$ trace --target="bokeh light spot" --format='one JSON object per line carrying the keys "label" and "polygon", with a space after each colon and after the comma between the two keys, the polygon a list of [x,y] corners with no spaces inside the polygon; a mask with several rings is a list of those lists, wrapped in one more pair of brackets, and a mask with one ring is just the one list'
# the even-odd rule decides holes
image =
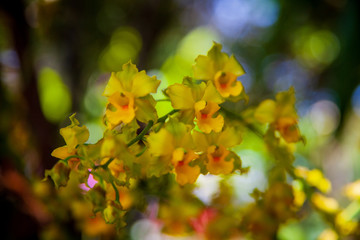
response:
{"label": "bokeh light spot", "polygon": [[163,79],[165,79],[169,85],[175,83],[181,83],[183,79],[183,76],[192,76],[192,66],[197,55],[201,54],[206,56],[207,50],[211,48],[213,41],[218,41],[219,37],[214,31],[209,28],[204,27],[200,27],[193,30],[183,38],[179,44],[177,51],[175,55],[169,57],[164,63],[161,68],[163,74]]}
{"label": "bokeh light spot", "polygon": [[244,0],[216,0],[214,7],[214,22],[220,32],[231,38],[244,37],[248,34],[253,27],[268,27],[272,25],[277,21],[279,12],[279,7],[277,1],[267,0],[250,0],[252,1]]}
{"label": "bokeh light spot", "polygon": [[312,122],[313,127],[318,134],[321,135],[326,135],[330,134],[335,131],[339,124],[340,118],[340,113],[339,109],[337,105],[331,101],[327,100],[321,100],[312,105],[310,112],[310,118]]}
{"label": "bokeh light spot", "polygon": [[318,31],[312,34],[310,37],[309,41],[310,47],[312,54],[316,60],[322,63],[327,64],[331,63],[337,56],[339,53],[340,49],[340,45],[338,40],[336,36],[332,33],[330,31],[322,30],[323,31]]}
{"label": "bokeh light spot", "polygon": [[45,116],[49,121],[54,122],[58,122],[64,119],[70,110],[71,106],[71,98],[70,93],[67,87],[63,82],[59,74],[55,70],[46,67],[41,70],[39,76],[38,82],[38,86],[40,98],[40,102],[42,110]]}
{"label": "bokeh light spot", "polygon": [[300,61],[306,66],[312,68],[321,68],[328,65],[334,61],[339,54],[340,50],[340,43],[336,35],[331,32],[327,30],[317,30],[310,26],[306,26],[299,29],[294,35],[295,36],[292,47],[295,54]]}
{"label": "bokeh light spot", "polygon": [[353,110],[354,111],[356,115],[360,117],[360,84],[355,90],[352,96],[351,102]]}
{"label": "bokeh light spot", "polygon": [[103,51],[101,55],[99,63],[102,70],[107,71],[119,71],[124,63],[128,62],[130,58],[133,62],[141,49],[142,43],[141,37],[138,31],[132,28],[128,27],[123,27],[125,28],[120,28],[114,31],[111,38],[110,43]]}

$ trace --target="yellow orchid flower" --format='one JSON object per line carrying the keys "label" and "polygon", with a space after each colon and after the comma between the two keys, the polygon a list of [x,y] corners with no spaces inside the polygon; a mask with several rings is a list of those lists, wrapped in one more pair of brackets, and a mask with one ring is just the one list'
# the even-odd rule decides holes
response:
{"label": "yellow orchid flower", "polygon": [[65,141],[68,148],[68,151],[71,152],[76,149],[77,145],[85,143],[88,140],[89,136],[89,132],[85,125],[81,127],[79,125],[79,121],[75,118],[75,114],[74,114],[69,117],[71,122],[72,123],[68,126],[60,129],[60,133],[63,137]]}
{"label": "yellow orchid flower", "polygon": [[234,169],[235,158],[236,154],[227,149],[240,143],[241,139],[240,134],[236,132],[234,128],[226,128],[225,130],[219,133],[215,133],[205,134],[195,131],[194,131],[193,135],[194,141],[197,146],[197,150],[203,153],[202,156],[205,160],[206,169],[212,174],[216,175],[219,174],[226,174],[231,173]]}
{"label": "yellow orchid flower", "polygon": [[255,119],[261,123],[265,124],[268,123],[272,125],[276,131],[278,131],[285,141],[289,143],[297,142],[303,139],[300,133],[297,122],[298,116],[297,116],[294,104],[295,104],[295,93],[294,88],[291,87],[288,91],[278,93],[276,96],[276,101],[269,99],[265,100],[259,104],[254,113]]}
{"label": "yellow orchid flower", "polygon": [[157,118],[156,111],[154,107],[156,103],[150,94],[151,93],[156,93],[158,87],[161,81],[156,79],[156,77],[149,77],[144,70],[139,72],[135,65],[130,62],[124,64],[121,71],[114,73],[112,73],[108,83],[105,88],[103,95],[107,97],[109,101],[105,115],[109,123],[109,127],[112,128],[121,123],[130,123],[135,118],[142,122],[147,122],[151,120],[155,121]]}
{"label": "yellow orchid flower", "polygon": [[217,91],[212,83],[210,82],[206,84],[204,82],[197,84],[189,78],[185,78],[182,84],[175,84],[170,86],[166,91],[170,98],[172,105],[175,109],[181,109],[180,114],[186,115],[189,118],[182,122],[193,124],[194,117],[200,130],[206,133],[210,133],[211,131],[220,132],[224,124],[224,120],[222,116],[218,114],[219,115],[215,116],[220,108],[218,104],[222,103],[224,101]]}
{"label": "yellow orchid flower", "polygon": [[130,61],[122,66],[122,71],[114,73],[112,73],[108,83],[104,91],[103,95],[108,97],[112,95],[117,92],[123,93],[125,92],[132,93],[136,98],[145,96],[151,93],[156,93],[158,87],[160,83],[160,80],[157,80],[155,76],[149,77],[144,70],[139,72],[136,66]]}
{"label": "yellow orchid flower", "polygon": [[[65,141],[66,145],[58,148],[54,149],[51,155],[59,159],[65,159],[69,157],[77,154],[77,149],[78,145],[85,143],[89,137],[89,132],[86,126],[79,126],[79,121],[75,118],[75,114],[73,114],[69,117],[71,122],[69,126],[60,129],[60,133]],[[72,158],[68,160],[68,164],[71,168],[76,169],[81,161],[77,158]]]}
{"label": "yellow orchid flower", "polygon": [[199,129],[205,133],[209,133],[212,131],[216,132],[220,132],[221,131],[224,124],[224,118],[220,115],[216,115],[218,116],[214,117],[215,113],[221,108],[215,103],[210,101],[206,102],[202,100],[202,101],[197,102],[195,105],[195,111],[196,121],[199,128]]}
{"label": "yellow orchid flower", "polygon": [[149,150],[150,154],[154,157],[158,157],[159,162],[164,162],[167,166],[171,165],[171,167],[174,171],[176,175],[176,181],[181,185],[189,183],[194,183],[198,177],[200,173],[200,168],[197,166],[190,166],[189,164],[198,157],[193,150],[192,137],[191,139],[190,129],[186,127],[186,125],[174,119],[170,119],[166,124],[158,133],[152,132],[147,139],[147,141],[149,144]]}
{"label": "yellow orchid flower", "polygon": [[233,163],[235,159],[226,160],[226,158],[229,154],[231,152],[227,150],[224,146],[220,145],[221,146],[215,146],[213,145],[208,148],[207,152],[207,156],[208,160],[207,169],[210,173],[215,175],[222,174],[227,174],[231,173],[234,167]]}
{"label": "yellow orchid flower", "polygon": [[214,42],[213,46],[208,52],[207,56],[201,55],[196,58],[196,63],[193,67],[194,77],[201,80],[212,81],[220,95],[225,98],[238,96],[243,92],[243,86],[241,82],[236,80],[236,78],[244,74],[245,72],[243,68],[233,55],[229,57],[226,53],[221,52],[222,45]]}
{"label": "yellow orchid flower", "polygon": [[117,125],[122,122],[126,124],[127,123],[131,122],[134,118],[135,116],[134,99],[133,95],[130,93],[125,92],[125,93],[116,92],[108,98],[109,104],[111,104],[115,109],[115,111],[113,111],[109,108],[107,108],[106,113],[107,118],[111,124],[116,125]]}
{"label": "yellow orchid flower", "polygon": [[192,184],[193,183],[195,182],[200,174],[200,167],[198,166],[192,166],[194,167],[189,166],[189,163],[199,157],[193,150],[189,150],[188,152],[185,152],[183,148],[176,148],[173,153],[172,159],[171,161],[175,168],[176,180],[180,185],[184,185],[188,183]]}

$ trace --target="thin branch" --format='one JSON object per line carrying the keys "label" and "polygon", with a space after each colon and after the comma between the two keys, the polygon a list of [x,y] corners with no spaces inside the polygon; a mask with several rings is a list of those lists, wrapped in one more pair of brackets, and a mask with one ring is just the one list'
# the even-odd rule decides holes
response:
{"label": "thin branch", "polygon": [[[154,123],[151,119],[146,126],[139,135],[138,135],[127,144],[127,147],[129,147],[136,143],[137,141],[142,140],[146,133],[148,133],[148,132],[154,124]],[[165,122],[168,117],[173,114],[179,111],[179,110],[174,109],[162,117],[158,119],[157,123]]]}
{"label": "thin branch", "polygon": [[119,197],[119,192],[112,179],[110,182],[113,188],[114,188],[115,194],[115,202],[120,204]]}
{"label": "thin branch", "polygon": [[139,135],[138,135],[127,144],[127,147],[129,147],[136,143],[137,141],[142,140],[142,139],[144,136],[150,129],[154,124],[154,123],[151,119],[146,126]]}
{"label": "thin branch", "polygon": [[167,121],[166,120],[169,116],[174,114],[180,110],[177,109],[175,109],[171,111],[162,117],[158,119],[157,123],[163,122]]}

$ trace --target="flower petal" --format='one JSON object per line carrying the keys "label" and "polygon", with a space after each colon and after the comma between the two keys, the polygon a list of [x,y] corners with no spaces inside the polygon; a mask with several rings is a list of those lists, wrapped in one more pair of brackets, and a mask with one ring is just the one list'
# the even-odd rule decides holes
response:
{"label": "flower petal", "polygon": [[236,75],[236,76],[240,76],[246,73],[245,72],[245,71],[241,65],[235,58],[232,54],[228,60],[224,65],[223,70],[225,72],[230,72]]}
{"label": "flower petal", "polygon": [[190,87],[180,84],[176,83],[168,87],[167,91],[166,91],[170,98],[173,108],[178,109],[192,109],[194,106],[194,101],[191,89]]}
{"label": "flower petal", "polygon": [[134,102],[134,98],[130,93],[126,93],[122,95],[118,92],[117,92],[110,96],[108,100],[111,105],[116,109],[113,112],[109,105],[105,113],[107,118],[112,125],[117,125],[122,122],[125,123],[129,123],[134,119],[135,115]]}
{"label": "flower petal", "polygon": [[132,86],[131,91],[134,95],[136,97],[141,97],[145,96],[150,93],[156,93],[158,87],[160,83],[160,80],[157,80],[155,76],[151,77],[147,76],[145,71],[141,71],[141,72],[135,74],[132,80]]}
{"label": "flower petal", "polygon": [[254,115],[255,119],[261,123],[270,123],[274,121],[275,119],[276,105],[275,101],[268,99],[269,100],[265,100],[262,102],[260,104],[256,109]]}
{"label": "flower petal", "polygon": [[157,118],[158,118],[157,113],[155,108],[156,102],[151,95],[147,95],[149,96],[141,98],[137,98],[135,99],[136,113],[135,111],[136,119],[137,119],[141,122],[147,123],[147,122],[151,120],[154,122],[156,122]]}
{"label": "flower petal", "polygon": [[116,75],[117,74],[113,72],[112,74],[111,72],[111,76],[107,84],[103,93],[103,95],[108,97],[112,95],[116,92],[124,92],[124,90],[120,80]]}
{"label": "flower petal", "polygon": [[213,62],[209,57],[203,55],[199,55],[196,59],[195,62],[197,63],[193,66],[193,70],[194,78],[202,80],[212,80],[214,75],[215,75],[215,70]]}

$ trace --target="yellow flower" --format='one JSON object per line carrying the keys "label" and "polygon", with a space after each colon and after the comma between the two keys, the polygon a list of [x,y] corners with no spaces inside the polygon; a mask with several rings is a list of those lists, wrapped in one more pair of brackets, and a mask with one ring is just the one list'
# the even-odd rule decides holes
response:
{"label": "yellow flower", "polygon": [[135,115],[134,100],[134,98],[131,93],[123,92],[125,93],[115,92],[114,94],[110,96],[108,100],[111,105],[116,109],[113,112],[111,108],[107,108],[106,113],[105,113],[109,121],[112,125],[117,125],[122,122],[126,124],[130,122],[134,119]]}
{"label": "yellow flower", "polygon": [[205,134],[195,131],[194,131],[193,135],[194,141],[197,146],[197,150],[202,153],[202,157],[205,158],[205,162],[206,168],[211,174],[226,174],[231,173],[234,169],[235,158],[236,154],[226,149],[239,144],[241,140],[240,134],[233,128],[227,128],[219,133],[215,133]]}
{"label": "yellow flower", "polygon": [[331,189],[331,182],[327,179],[326,179],[321,171],[317,169],[309,170],[307,168],[303,167],[296,167],[294,171],[295,175],[299,177],[304,178],[308,184],[317,188],[322,192],[325,193],[329,192]]}
{"label": "yellow flower", "polygon": [[297,123],[298,116],[297,116],[294,104],[295,104],[295,92],[292,87],[287,91],[278,93],[276,96],[276,101],[268,99],[261,102],[254,112],[255,119],[261,123],[268,123],[272,125],[280,134],[286,142],[291,143],[296,142],[302,139]]}
{"label": "yellow flower", "polygon": [[114,73],[112,73],[108,83],[105,88],[103,95],[107,97],[109,102],[105,115],[110,124],[110,129],[121,123],[129,123],[135,118],[142,122],[146,122],[150,120],[155,121],[157,118],[156,111],[154,107],[156,103],[150,94],[151,93],[156,93],[158,87],[161,82],[154,77],[149,77],[144,70],[139,72],[135,65],[129,62],[124,64],[121,71]]}
{"label": "yellow flower", "polygon": [[236,80],[236,78],[244,74],[245,72],[243,68],[238,62],[233,55],[229,57],[226,53],[221,52],[222,45],[214,42],[213,47],[211,48],[206,56],[201,55],[196,58],[196,63],[193,67],[194,77],[201,80],[212,81],[220,95],[225,98],[239,96],[243,91],[243,86],[241,82]]}
{"label": "yellow flower", "polygon": [[[54,149],[52,153],[51,154],[52,156],[63,160],[69,157],[77,154],[77,152],[78,151],[74,150],[70,152],[69,153],[68,148],[67,146],[64,146]],[[77,168],[80,163],[80,159],[78,158],[70,158],[67,162],[70,168],[74,169],[78,169]]]}
{"label": "yellow flower", "polygon": [[80,124],[76,118],[75,119],[75,114],[74,114],[70,116],[71,123],[72,124],[68,126],[60,129],[60,133],[63,137],[66,143],[69,152],[73,152],[79,144],[83,144],[87,141],[89,137],[89,132],[85,125],[81,127],[78,125]]}
{"label": "yellow flower", "polygon": [[[86,126],[79,126],[80,123],[78,121],[75,117],[75,114],[70,116],[71,125],[60,129],[60,133],[63,137],[65,141],[66,145],[55,149],[53,151],[51,154],[54,157],[61,159],[65,159],[69,157],[77,154],[77,149],[78,145],[83,144],[88,140],[89,136],[89,132]],[[76,169],[81,161],[77,158],[72,158],[68,160],[68,164],[71,169]]]}
{"label": "yellow flower", "polygon": [[350,199],[355,200],[359,200],[360,198],[360,180],[358,180],[354,182],[347,185],[346,184],[345,191],[345,195]]}
{"label": "yellow flower", "polygon": [[199,157],[198,155],[193,152],[195,151],[190,150],[186,153],[183,148],[178,148],[173,151],[172,161],[171,159],[171,161],[175,168],[176,180],[180,185],[184,185],[188,183],[192,184],[193,183],[195,182],[200,174],[200,167],[198,166],[192,166],[194,167],[189,166],[189,163]]}
{"label": "yellow flower", "polygon": [[304,203],[306,199],[306,196],[303,190],[303,185],[301,181],[299,180],[294,180],[292,186],[293,187],[294,203],[295,206],[299,207],[303,206]]}
{"label": "yellow flower", "polygon": [[[206,133],[210,133],[211,131],[220,132],[224,124],[224,118],[220,115],[215,116],[220,108],[218,104],[222,103],[223,100],[211,82],[205,84],[204,82],[197,84],[189,78],[185,78],[182,84],[175,84],[170,86],[167,90],[167,94],[169,95],[172,105],[176,109],[180,109],[180,119],[184,122],[188,124],[193,124],[194,117],[196,117],[196,121],[198,126],[200,130]],[[187,117],[185,120],[183,116]]]}
{"label": "yellow flower", "polygon": [[221,131],[224,124],[224,118],[220,115],[214,116],[216,113],[220,108],[216,103],[210,101],[206,102],[202,100],[202,101],[195,103],[195,111],[196,121],[199,128],[199,129],[205,133],[209,133],[213,130],[215,132],[219,132]]}
{"label": "yellow flower", "polygon": [[155,76],[149,77],[144,70],[139,72],[136,66],[130,61],[122,66],[122,71],[114,73],[112,73],[108,83],[104,91],[103,95],[108,97],[112,95],[117,92],[123,93],[125,92],[132,93],[136,97],[143,97],[151,93],[156,93],[158,87],[160,83],[160,80],[157,80]]}
{"label": "yellow flower", "polygon": [[326,197],[319,193],[314,193],[312,196],[311,200],[314,205],[319,209],[327,213],[331,213],[329,214],[336,213],[339,209],[339,205],[337,201],[333,198],[330,198]]}
{"label": "yellow flower", "polygon": [[237,81],[237,76],[234,74],[230,72],[226,73],[227,72],[218,71],[215,76],[214,79],[214,83],[221,96],[225,97],[225,98],[230,96],[230,95],[234,96],[238,96],[242,91],[243,90],[243,86],[240,81]]}
{"label": "yellow flower", "polygon": [[149,144],[149,150],[150,154],[154,157],[158,157],[159,160],[158,163],[162,162],[171,167],[168,169],[174,169],[176,176],[176,181],[181,185],[188,183],[194,183],[199,175],[200,174],[200,170],[199,166],[190,166],[189,164],[198,157],[192,149],[194,148],[191,135],[190,130],[186,125],[176,120],[171,118],[166,124],[160,131],[156,133],[152,132],[148,138],[146,139]]}
{"label": "yellow flower", "polygon": [[224,146],[220,145],[221,146],[217,146],[211,145],[213,146],[208,147],[207,154],[208,161],[209,161],[206,166],[209,173],[216,175],[221,174],[227,174],[231,173],[234,167],[233,163],[235,159],[231,159],[227,161],[226,158],[229,154],[230,153]]}

